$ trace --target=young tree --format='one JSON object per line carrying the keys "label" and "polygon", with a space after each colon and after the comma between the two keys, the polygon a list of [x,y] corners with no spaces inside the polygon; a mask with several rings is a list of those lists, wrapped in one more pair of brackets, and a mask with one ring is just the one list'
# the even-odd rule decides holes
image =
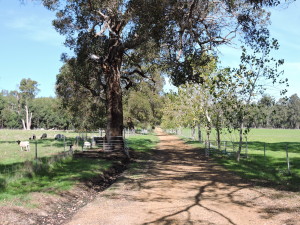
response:
{"label": "young tree", "polygon": [[[264,7],[279,5],[280,1],[263,0],[241,1],[230,1],[226,0],[222,1],[197,0],[189,1],[174,1],[164,0],[158,1],[128,0],[124,1],[118,0],[42,0],[45,6],[57,12],[57,19],[53,21],[54,26],[61,34],[66,35],[66,45],[75,51],[77,62],[88,63],[100,79],[99,84],[105,92],[107,120],[107,136],[122,136],[123,122],[122,91],[121,86],[123,81],[127,86],[135,82],[133,75],[137,74],[146,79],[148,72],[144,71],[145,65],[150,65],[165,62],[174,84],[182,84],[186,81],[201,82],[201,78],[192,71],[191,63],[207,52],[213,50],[216,46],[230,42],[238,33],[244,38],[245,42],[255,48],[263,47],[263,40],[267,33],[266,25],[269,15]],[[200,61],[204,66],[209,59]]]}
{"label": "young tree", "polygon": [[[32,112],[30,112],[29,105],[31,102],[35,97],[39,91],[38,87],[37,89],[38,84],[36,81],[29,79],[31,78],[25,79],[26,78],[22,79],[19,85],[19,91],[16,96],[19,102],[20,107],[24,110],[25,114],[25,116],[21,118],[23,127],[24,130],[30,130],[31,128],[32,114]],[[19,113],[21,113],[20,110]]]}
{"label": "young tree", "polygon": [[[229,95],[225,96],[225,101],[231,110],[231,111],[236,119],[236,124],[234,124],[233,128],[238,130],[239,134],[239,147],[237,153],[237,161],[239,161],[243,142],[243,135],[247,133],[250,127],[245,126],[245,119],[250,116],[249,109],[250,104],[258,95],[263,95],[266,89],[269,85],[273,85],[277,83],[282,84],[286,84],[287,79],[281,79],[282,71],[279,71],[279,66],[283,64],[283,60],[276,60],[270,57],[270,51],[273,49],[278,50],[278,44],[276,40],[265,39],[265,48],[258,49],[251,54],[247,53],[246,48],[243,48],[241,59],[241,63],[238,68],[234,69],[233,72],[232,82],[228,89],[230,89]],[[233,115],[227,112],[228,119],[232,119]],[[281,90],[282,95],[287,90]]]}

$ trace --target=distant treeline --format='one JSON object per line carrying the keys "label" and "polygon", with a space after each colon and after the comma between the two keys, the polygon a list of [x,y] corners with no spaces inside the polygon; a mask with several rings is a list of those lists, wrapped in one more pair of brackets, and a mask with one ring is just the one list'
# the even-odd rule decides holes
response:
{"label": "distant treeline", "polygon": [[[44,98],[35,98],[28,102],[28,108],[30,108],[31,120],[31,129],[37,128],[52,129],[50,128],[63,129],[67,129],[71,128],[72,124],[72,120],[67,114],[66,110],[62,109],[61,104],[57,98],[46,97]],[[24,110],[23,103],[20,99],[18,93],[15,91],[2,91],[0,94],[0,128],[23,129],[22,119],[26,118],[26,111]]]}
{"label": "distant treeline", "polygon": [[[259,101],[253,103],[249,106],[251,115],[246,120],[247,127],[260,128],[275,128],[300,129],[300,98],[295,94],[286,99],[280,99],[277,101],[272,97],[267,95],[262,97]],[[34,98],[28,102],[28,106],[32,114],[31,129],[39,128],[50,129],[78,129],[83,128],[88,129],[96,128],[92,126],[102,127],[95,123],[95,118],[88,116],[88,113],[79,113],[77,117],[75,112],[72,113],[64,108],[60,98],[44,97],[42,98]],[[25,116],[26,112],[23,108],[22,103],[19,99],[16,91],[2,91],[0,94],[0,128],[19,129],[23,129],[22,120]],[[143,121],[146,123],[151,123],[147,117],[139,118],[140,113],[131,112],[129,107],[125,103],[125,114],[137,123],[136,121]],[[139,93],[131,92],[133,101],[129,101],[142,105],[139,107],[146,109],[147,104],[144,101],[154,101],[145,96],[141,102],[141,100],[137,101]],[[162,115],[148,112],[148,110],[145,115],[151,115],[151,118],[157,116],[156,121],[156,125],[160,120]],[[165,101],[163,94],[160,98],[161,104]],[[134,110],[138,108],[135,104]],[[98,118],[99,121],[104,119],[102,118]]]}
{"label": "distant treeline", "polygon": [[280,99],[276,101],[270,96],[265,96],[261,98],[258,102],[251,105],[252,110],[250,111],[253,115],[250,116],[251,119],[248,120],[248,123],[250,123],[250,127],[257,128],[279,128],[296,129],[300,129],[300,98],[295,94],[286,99]]}

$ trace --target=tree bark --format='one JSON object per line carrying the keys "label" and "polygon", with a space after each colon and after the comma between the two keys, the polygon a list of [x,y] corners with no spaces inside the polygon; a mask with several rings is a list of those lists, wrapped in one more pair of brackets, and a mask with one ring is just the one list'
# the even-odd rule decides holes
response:
{"label": "tree bark", "polygon": [[202,138],[201,132],[201,128],[200,123],[197,124],[198,130],[198,141],[201,142],[202,141],[201,136]]}
{"label": "tree bark", "polygon": [[239,138],[239,145],[237,155],[237,159],[238,163],[240,161],[240,157],[242,148],[243,136],[243,126],[244,128],[243,118],[240,123]]}
{"label": "tree bark", "polygon": [[26,131],[26,127],[24,119],[21,119],[24,131],[25,129]]}
{"label": "tree bark", "polygon": [[105,61],[104,67],[106,82],[106,93],[107,125],[106,136],[108,141],[110,141],[112,137],[119,136],[123,136],[123,109],[122,100],[121,77],[121,68],[123,56],[124,52],[119,39],[115,38],[111,38],[109,45],[109,53]]}
{"label": "tree bark", "polygon": [[25,128],[26,130],[30,130],[31,125],[32,113],[29,115],[29,110],[27,105],[25,105],[25,110],[26,116],[25,120],[26,118],[25,123],[26,121]]}
{"label": "tree bark", "polygon": [[191,132],[192,140],[195,140],[195,127],[193,125],[191,128]]}
{"label": "tree bark", "polygon": [[120,75],[119,71],[114,68],[111,74],[107,75],[107,126],[106,135],[108,140],[109,140],[114,136],[122,136],[123,128],[123,113],[122,96],[122,92],[120,84]]}

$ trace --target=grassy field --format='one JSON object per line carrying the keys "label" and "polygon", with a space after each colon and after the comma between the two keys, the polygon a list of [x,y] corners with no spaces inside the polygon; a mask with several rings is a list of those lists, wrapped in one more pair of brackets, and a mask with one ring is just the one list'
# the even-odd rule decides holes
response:
{"label": "grassy field", "polygon": [[[300,143],[300,129],[251,129],[249,134],[247,135],[247,139],[248,141],[273,143],[284,142],[282,143],[290,142],[288,143],[295,142]],[[234,132],[229,133],[225,128],[221,133],[221,140],[224,141],[230,141],[237,142],[239,138],[239,137],[238,133],[234,131]],[[192,137],[191,136],[191,129],[189,128],[183,128],[180,136],[188,138]],[[212,129],[210,140],[216,140],[216,133],[215,129]],[[206,133],[204,129],[201,129],[202,135],[202,137],[205,141],[206,137]],[[197,139],[198,135],[198,131],[196,128],[195,136]]]}
{"label": "grassy field", "polygon": [[[254,181],[259,184],[267,184],[291,190],[300,190],[300,130],[278,129],[252,129],[248,135],[247,140],[247,144],[244,143],[242,151],[242,157],[240,162],[237,162],[234,157],[238,147],[237,139],[238,135],[235,133],[229,133],[224,131],[221,137],[222,139],[221,148],[222,154],[218,151],[214,151],[213,157],[220,163],[230,170],[234,171],[244,178]],[[184,129],[181,137],[186,139],[187,142],[203,149],[204,145],[190,139],[190,129]],[[290,164],[290,170],[291,174],[289,174],[287,162],[287,154],[286,150],[288,150],[288,156]],[[211,140],[215,140],[215,132],[213,129],[211,137]],[[212,147],[215,148],[216,144],[212,142]],[[225,148],[227,154],[225,154]]]}
{"label": "grassy field", "polygon": [[[82,158],[74,158],[71,156],[59,156],[60,152],[64,151],[64,145],[63,141],[54,140],[55,134],[60,133],[66,135],[68,143],[74,141],[78,133],[72,132],[44,131],[34,131],[38,138],[43,133],[47,133],[48,137],[46,140],[37,139],[38,145],[38,155],[39,159],[36,163],[34,159],[34,141],[31,142],[31,152],[21,151],[15,140],[25,140],[32,135],[32,131],[12,130],[0,130],[0,204],[5,204],[5,202],[16,202],[16,204],[23,204],[30,193],[34,192],[57,193],[61,191],[70,189],[75,184],[79,181],[88,179],[98,175],[112,166],[114,162],[106,159]],[[129,147],[139,152],[146,152],[155,147],[158,138],[153,135],[135,135],[127,137]],[[97,135],[89,133],[88,136]],[[79,150],[82,150],[79,145]]]}
{"label": "grassy field", "polygon": [[[47,131],[37,130],[32,131],[18,130],[0,130],[0,161],[1,165],[9,165],[13,163],[20,163],[26,161],[35,159],[35,149],[37,145],[37,154],[38,158],[49,157],[65,151],[69,150],[69,145],[74,143],[74,150],[81,150],[81,146],[75,146],[75,137],[84,135],[90,137],[94,135],[99,135],[96,133],[81,134],[77,133],[68,131],[55,131],[51,130]],[[25,141],[29,141],[29,139],[34,133],[38,139],[35,141],[30,139],[30,151],[21,151],[20,148],[16,142],[18,140]],[[55,140],[54,138],[56,134],[62,134],[66,136],[65,142],[64,144],[64,140]],[[47,134],[47,139],[39,139],[43,133]]]}

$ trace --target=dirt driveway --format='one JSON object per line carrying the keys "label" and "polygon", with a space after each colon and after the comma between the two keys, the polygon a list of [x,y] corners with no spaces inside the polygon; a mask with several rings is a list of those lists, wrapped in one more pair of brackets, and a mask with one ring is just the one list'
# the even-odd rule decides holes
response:
{"label": "dirt driveway", "polygon": [[246,183],[231,173],[205,158],[204,154],[185,144],[175,136],[167,135],[158,130],[160,143],[151,160],[139,169],[126,171],[121,178],[108,189],[103,192],[93,201],[77,212],[67,224],[72,225],[116,224],[120,225],[135,224],[237,224],[254,224],[258,225],[269,224],[300,224],[300,197],[298,193],[284,192],[266,188],[256,188]]}

